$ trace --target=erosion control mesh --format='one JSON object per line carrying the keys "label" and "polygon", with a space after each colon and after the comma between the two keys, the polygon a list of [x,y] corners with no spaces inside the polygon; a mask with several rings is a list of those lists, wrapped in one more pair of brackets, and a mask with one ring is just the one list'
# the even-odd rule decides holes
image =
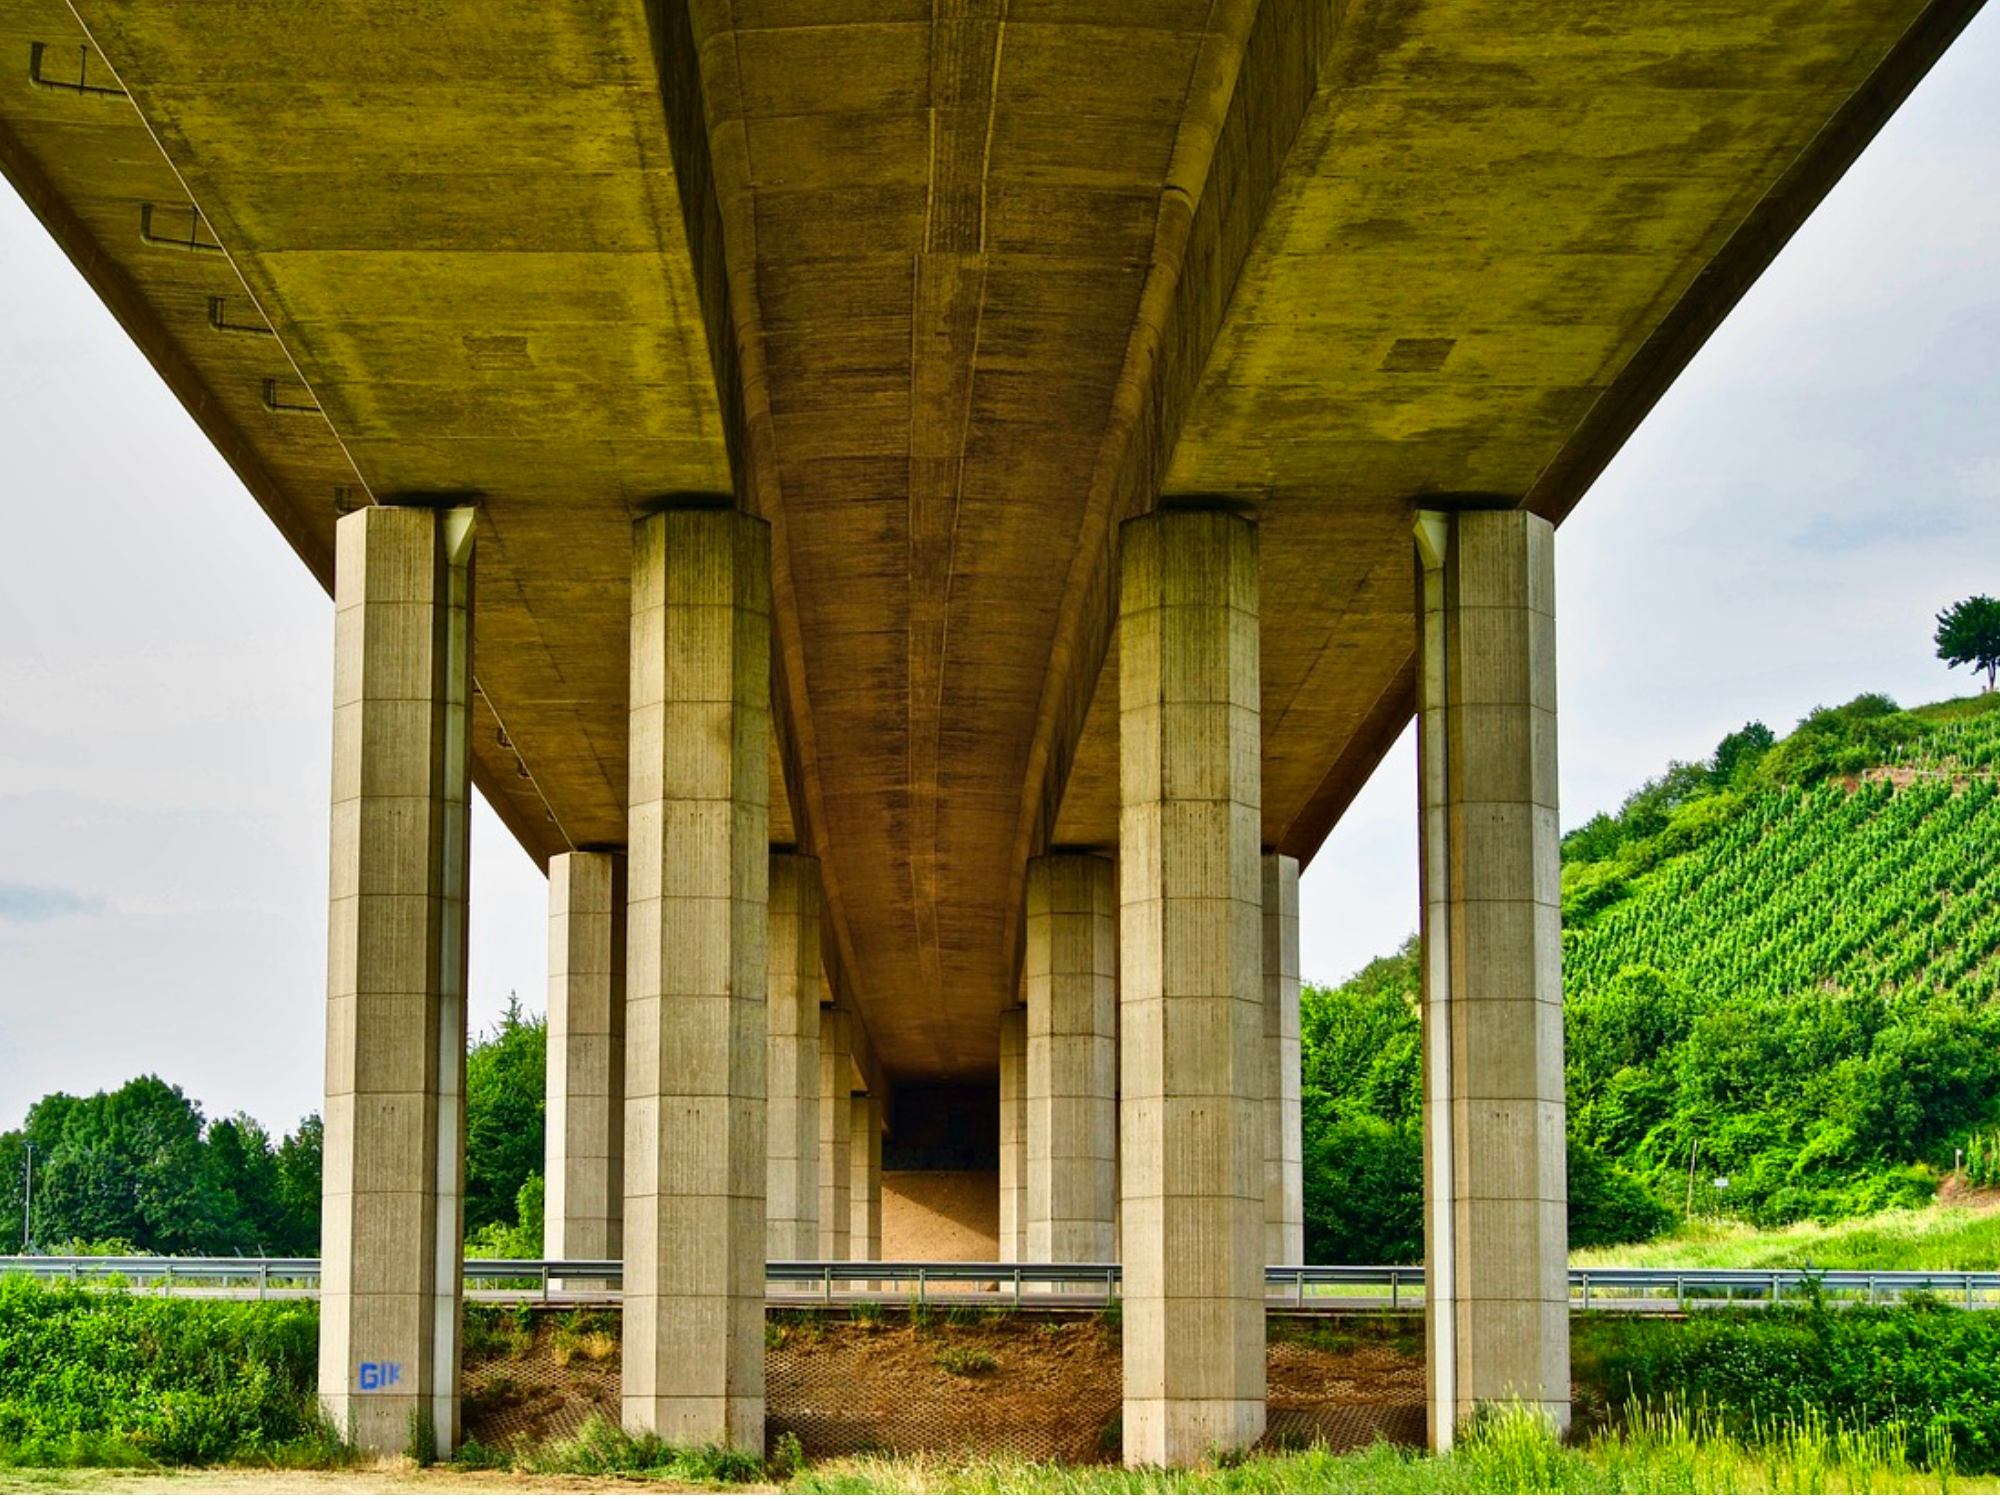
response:
{"label": "erosion control mesh", "polygon": [[[999,1310],[895,1310],[851,1320],[838,1314],[774,1313],[766,1329],[767,1445],[794,1433],[808,1458],[872,1452],[971,1452],[1073,1462],[1106,1462],[1118,1458],[1122,1368],[1117,1326],[1096,1315],[1032,1317]],[[1319,1320],[1272,1319],[1268,1349],[1268,1446],[1360,1447],[1379,1437],[1412,1445],[1424,1439],[1423,1368],[1414,1331],[1378,1320],[1349,1332]],[[465,1423],[468,1434],[489,1445],[513,1447],[574,1436],[593,1413],[618,1423],[619,1369],[615,1314],[527,1317],[467,1343]]]}

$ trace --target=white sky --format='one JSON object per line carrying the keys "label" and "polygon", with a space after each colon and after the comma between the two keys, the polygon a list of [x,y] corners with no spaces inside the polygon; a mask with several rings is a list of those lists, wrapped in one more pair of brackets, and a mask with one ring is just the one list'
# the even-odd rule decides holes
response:
{"label": "white sky", "polygon": [[[92,1092],[150,1070],[183,1087],[214,1116],[244,1109],[280,1130],[320,1104],[332,606],[22,204],[0,189],[0,896],[0,1129],[47,1091]],[[1970,592],[2000,593],[2000,411],[2000,16],[1983,16],[1969,30],[1669,393],[1558,536],[1564,826],[1609,806],[1671,758],[1697,758],[1753,716],[1783,733],[1813,705],[1876,689],[1912,704],[1974,690],[1971,673],[1947,673],[1930,646],[1934,612]],[[1303,965],[1307,978],[1332,983],[1415,928],[1414,752],[1406,735],[1303,879]],[[483,807],[474,825],[471,985],[474,1028],[491,1025],[512,989],[539,1010],[545,980],[545,881]]]}

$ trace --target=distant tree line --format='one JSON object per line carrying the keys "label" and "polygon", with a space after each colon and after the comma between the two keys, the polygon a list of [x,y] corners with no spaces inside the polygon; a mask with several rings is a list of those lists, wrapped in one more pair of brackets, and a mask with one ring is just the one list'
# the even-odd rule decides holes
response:
{"label": "distant tree line", "polygon": [[[88,1098],[52,1093],[32,1105],[21,1128],[0,1134],[0,1254],[18,1253],[27,1243],[44,1252],[308,1256],[319,1254],[323,1123],[316,1112],[279,1138],[244,1113],[211,1120],[179,1089],[149,1074]],[[469,1247],[476,1253],[540,1256],[545,1024],[511,1001],[496,1030],[477,1038],[467,1053],[467,1211]],[[32,1166],[32,1218],[22,1220]]]}
{"label": "distant tree line", "polygon": [[[0,1246],[14,1254],[27,1242],[46,1252],[67,1246],[107,1253],[310,1255],[318,1252],[323,1124],[315,1113],[277,1141],[256,1120],[241,1114],[209,1122],[181,1090],[147,1074],[109,1092],[80,1098],[59,1092],[33,1104],[21,1129],[0,1135]],[[32,1216],[24,1236],[22,1218],[32,1165]]]}

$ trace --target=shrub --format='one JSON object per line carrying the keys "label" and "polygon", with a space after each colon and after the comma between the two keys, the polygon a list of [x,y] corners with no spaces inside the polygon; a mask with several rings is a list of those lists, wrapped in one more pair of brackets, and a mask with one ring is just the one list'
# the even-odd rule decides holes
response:
{"label": "shrub", "polygon": [[283,1445],[331,1448],[317,1405],[317,1307],[305,1302],[228,1303],[149,1297],[0,1277],[0,1459],[17,1463],[129,1463],[135,1454],[162,1463],[204,1465],[264,1456]]}

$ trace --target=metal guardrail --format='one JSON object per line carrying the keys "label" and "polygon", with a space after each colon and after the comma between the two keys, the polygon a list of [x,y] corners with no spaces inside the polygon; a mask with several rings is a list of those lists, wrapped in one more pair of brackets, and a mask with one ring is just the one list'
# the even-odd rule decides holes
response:
{"label": "metal guardrail", "polygon": [[[997,1262],[776,1261],[765,1268],[770,1299],[780,1305],[899,1301],[1000,1303],[1016,1306],[1103,1306],[1120,1295],[1121,1267],[1114,1263],[1021,1264]],[[2000,1309],[2000,1272],[1571,1268],[1567,1276],[1573,1305],[1584,1310],[1668,1310],[1717,1302],[1764,1302],[1802,1295],[1810,1283],[1836,1300],[1893,1301],[1918,1292],[1952,1297],[1968,1308]],[[115,1278],[141,1288],[191,1294],[281,1297],[316,1295],[319,1259],[84,1256],[0,1257],[0,1274],[19,1273],[47,1280],[102,1282]],[[1311,1310],[1422,1307],[1424,1272],[1420,1266],[1271,1266],[1264,1275],[1270,1305]],[[620,1260],[468,1260],[463,1267],[469,1295],[514,1300],[613,1301],[623,1273]]]}

